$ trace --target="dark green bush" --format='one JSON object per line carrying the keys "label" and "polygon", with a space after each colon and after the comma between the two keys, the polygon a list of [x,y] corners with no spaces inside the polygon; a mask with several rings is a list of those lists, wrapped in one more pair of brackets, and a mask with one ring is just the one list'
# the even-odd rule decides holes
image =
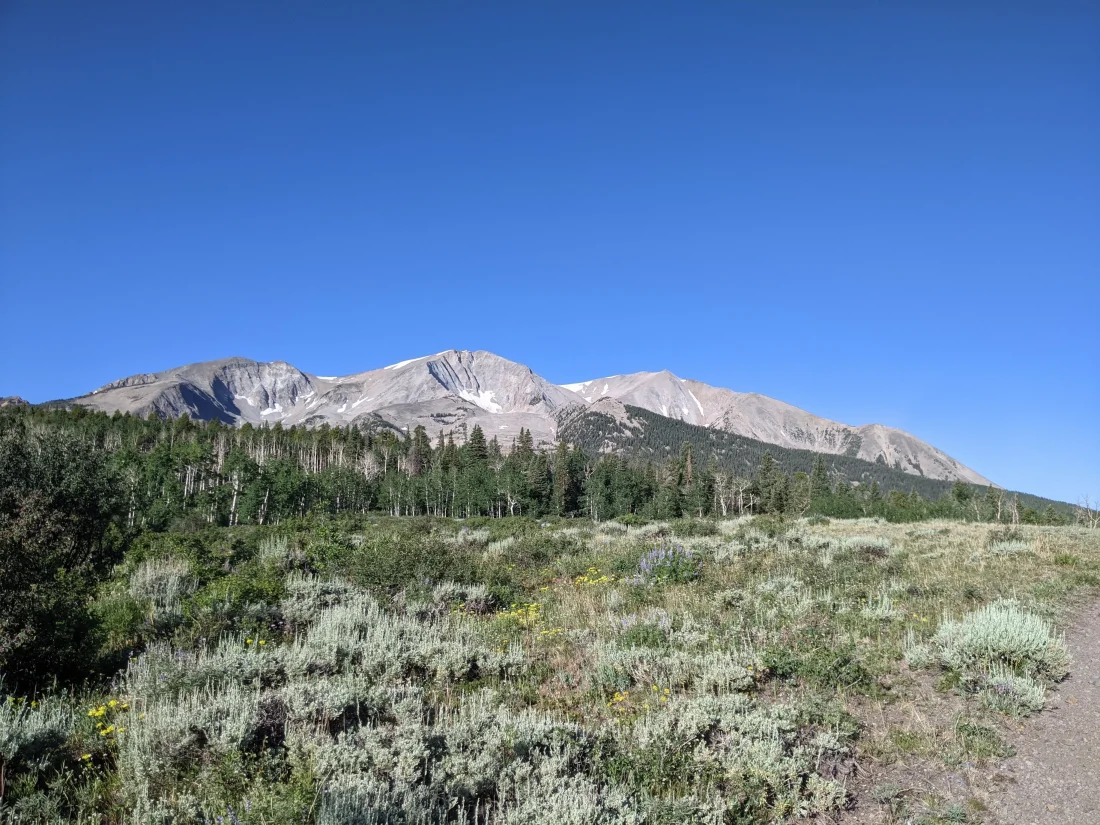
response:
{"label": "dark green bush", "polygon": [[764,652],[763,663],[767,671],[776,678],[787,680],[800,680],[813,687],[860,693],[874,693],[878,686],[871,673],[859,659],[854,645],[849,643],[836,648],[826,644],[815,634],[810,634],[797,643],[769,646]]}
{"label": "dark green bush", "polygon": [[668,642],[668,637],[665,631],[657,625],[652,623],[638,623],[627,629],[619,638],[619,645],[625,648],[639,647],[660,648],[667,646]]}
{"label": "dark green bush", "polygon": [[103,454],[85,449],[75,438],[58,432],[28,433],[10,431],[0,438],[0,673],[11,687],[30,687],[54,677],[79,679],[94,658],[95,644],[90,643],[93,623],[88,607],[98,581],[105,576],[124,549],[125,536],[110,523],[118,505],[117,489]]}

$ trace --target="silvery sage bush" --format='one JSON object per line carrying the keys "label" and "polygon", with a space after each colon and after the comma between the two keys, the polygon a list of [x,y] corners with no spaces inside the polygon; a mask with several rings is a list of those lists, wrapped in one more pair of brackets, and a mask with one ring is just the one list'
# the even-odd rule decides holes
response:
{"label": "silvery sage bush", "polygon": [[1019,674],[1056,682],[1067,675],[1070,661],[1064,638],[1056,635],[1050,623],[1040,617],[1022,610],[1015,601],[999,600],[966,615],[962,619],[943,622],[932,640],[941,665],[962,674],[970,672],[988,672],[995,666],[1006,667]]}
{"label": "silvery sage bush", "polygon": [[1020,717],[1043,710],[1045,702],[1045,687],[1030,676],[1019,676],[1004,667],[994,667],[991,673],[980,678],[976,686],[983,704],[1011,716]]}
{"label": "silvery sage bush", "polygon": [[[741,693],[718,696],[674,697],[659,710],[640,717],[619,733],[622,749],[632,755],[632,770],[653,785],[667,783],[674,778],[665,775],[675,753],[691,754],[690,764],[683,767],[696,777],[710,776],[742,793],[723,793],[712,800],[719,807],[715,812],[731,817],[746,815],[745,804],[755,806],[751,813],[754,818],[734,821],[756,821],[755,817],[769,816],[768,821],[784,821],[788,817],[831,813],[843,805],[847,794],[842,784],[822,778],[818,772],[821,762],[839,758],[847,749],[831,731],[820,731],[815,735],[799,726],[797,711],[792,707],[760,703]],[[715,822],[730,821],[716,817]]]}
{"label": "silvery sage bush", "polygon": [[1064,638],[1056,634],[1049,622],[1020,608],[1014,600],[999,600],[966,615],[961,620],[945,620],[928,643],[919,643],[911,633],[907,643],[906,657],[912,667],[923,667],[936,664],[955,674],[965,688],[980,695],[983,704],[1016,717],[1041,710],[1044,704],[1045,687],[1064,678],[1068,674],[1070,659]]}
{"label": "silvery sage bush", "polygon": [[537,710],[510,710],[492,690],[467,696],[457,707],[428,710],[417,701],[395,702],[385,720],[370,721],[331,740],[313,738],[306,741],[316,770],[324,783],[320,821],[340,825],[367,822],[443,822],[450,813],[458,821],[475,821],[523,822],[521,814],[553,809],[557,816],[551,821],[542,816],[530,821],[633,823],[639,819],[628,817],[610,818],[606,811],[631,811],[624,792],[603,786],[585,773],[597,738],[578,725],[561,721]]}
{"label": "silvery sage bush", "polygon": [[21,697],[5,697],[0,694],[0,770],[6,770],[9,766],[21,764],[33,768],[42,769],[59,757],[59,752],[74,728],[73,708],[65,701],[49,700],[34,704]]}

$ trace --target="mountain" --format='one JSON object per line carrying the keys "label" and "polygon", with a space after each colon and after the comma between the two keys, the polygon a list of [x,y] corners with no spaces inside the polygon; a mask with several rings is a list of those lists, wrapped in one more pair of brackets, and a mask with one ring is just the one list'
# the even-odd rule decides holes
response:
{"label": "mountain", "polygon": [[[604,396],[587,408],[581,408],[563,417],[559,429],[559,437],[588,451],[611,452],[633,459],[661,464],[679,454],[682,445],[689,444],[695,456],[705,456],[708,462],[713,458],[718,468],[741,478],[751,477],[766,451],[786,473],[800,472],[811,473],[819,452],[776,445],[723,430],[696,425]],[[876,481],[884,492],[895,490],[907,493],[914,490],[927,499],[934,500],[950,492],[954,481],[916,475],[878,463],[843,454],[826,455],[826,465],[829,473],[866,485]]]}
{"label": "mountain", "polygon": [[279,361],[264,363],[238,357],[189,365],[158,373],[137,375],[111,383],[73,401],[91,409],[177,417],[185,413],[199,420],[217,419],[232,424],[332,425],[373,424],[403,431],[423,424],[432,435],[442,429],[468,429],[479,423],[490,439],[495,434],[506,446],[521,428],[530,429],[537,443],[552,444],[556,439],[556,412],[570,405],[585,405],[580,397],[543,379],[527,367],[489,353],[451,350],[348,376],[316,376]]}
{"label": "mountain", "polygon": [[754,393],[741,393],[678,377],[667,371],[606,377],[564,386],[590,402],[604,396],[690,424],[721,430],[783,447],[853,457],[882,464],[915,475],[989,485],[990,481],[938,449],[901,430],[875,424],[853,427],[817,416],[781,401]]}
{"label": "mountain", "polygon": [[[506,447],[522,427],[531,431],[537,445],[554,444],[560,429],[587,411],[611,417],[631,431],[641,432],[638,414],[628,408],[643,409],[662,417],[787,448],[861,459],[916,476],[986,485],[990,481],[934,447],[905,432],[877,424],[854,427],[825,419],[774,399],[752,393],[742,393],[680,378],[667,371],[614,376],[558,387],[524,366],[488,352],[451,350],[348,376],[316,376],[282,361],[264,362],[235,358],[192,364],[156,373],[141,374],[118,380],[70,401],[90,409],[176,417],[185,413],[196,419],[258,425],[371,425],[405,431],[422,424],[432,436],[442,430],[467,431],[476,424]],[[616,439],[608,438],[601,449],[623,449]]]}

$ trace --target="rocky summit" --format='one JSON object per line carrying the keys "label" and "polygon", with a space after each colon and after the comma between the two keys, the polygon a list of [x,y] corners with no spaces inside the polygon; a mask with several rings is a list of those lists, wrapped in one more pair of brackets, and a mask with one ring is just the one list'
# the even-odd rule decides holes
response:
{"label": "rocky summit", "polygon": [[677,377],[668,371],[619,375],[562,385],[553,384],[526,366],[486,351],[450,350],[347,376],[316,376],[282,361],[260,362],[238,357],[200,363],[124,378],[71,401],[91,409],[176,417],[185,413],[197,420],[218,420],[232,424],[332,425],[369,424],[406,432],[421,424],[433,435],[441,430],[469,431],[475,424],[507,446],[522,428],[530,430],[537,444],[550,445],[557,439],[560,423],[590,410],[604,410],[600,399],[610,399],[663,416],[781,446],[876,461],[918,476],[987,485],[992,482],[940,450],[903,431],[878,424],[851,426],[822,418],[778,400],[754,393],[743,393]]}

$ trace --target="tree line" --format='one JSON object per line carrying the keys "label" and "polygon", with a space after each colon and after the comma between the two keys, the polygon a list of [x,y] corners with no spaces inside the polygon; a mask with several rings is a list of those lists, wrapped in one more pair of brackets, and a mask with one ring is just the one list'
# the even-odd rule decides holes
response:
{"label": "tree line", "polygon": [[452,430],[429,434],[422,426],[404,434],[385,427],[233,427],[222,423],[92,412],[79,407],[68,410],[6,407],[0,415],[0,436],[8,445],[47,439],[82,453],[103,456],[103,470],[121,529],[166,529],[182,520],[217,525],[269,525],[313,514],[357,514],[424,515],[458,518],[477,516],[586,517],[598,520],[627,516],[646,518],[715,517],[762,513],[843,517],[878,516],[899,522],[937,517],[1006,522],[1062,523],[1066,516],[1049,506],[1042,511],[997,488],[981,489],[964,484],[940,485],[938,497],[922,494],[916,477],[910,489],[884,489],[877,479],[855,481],[818,453],[809,472],[787,469],[765,448],[752,468],[741,472],[695,441],[685,440],[677,453],[641,457],[600,452],[562,441],[552,451],[536,450],[531,433],[521,428],[519,437],[505,446],[474,425],[467,436]]}

